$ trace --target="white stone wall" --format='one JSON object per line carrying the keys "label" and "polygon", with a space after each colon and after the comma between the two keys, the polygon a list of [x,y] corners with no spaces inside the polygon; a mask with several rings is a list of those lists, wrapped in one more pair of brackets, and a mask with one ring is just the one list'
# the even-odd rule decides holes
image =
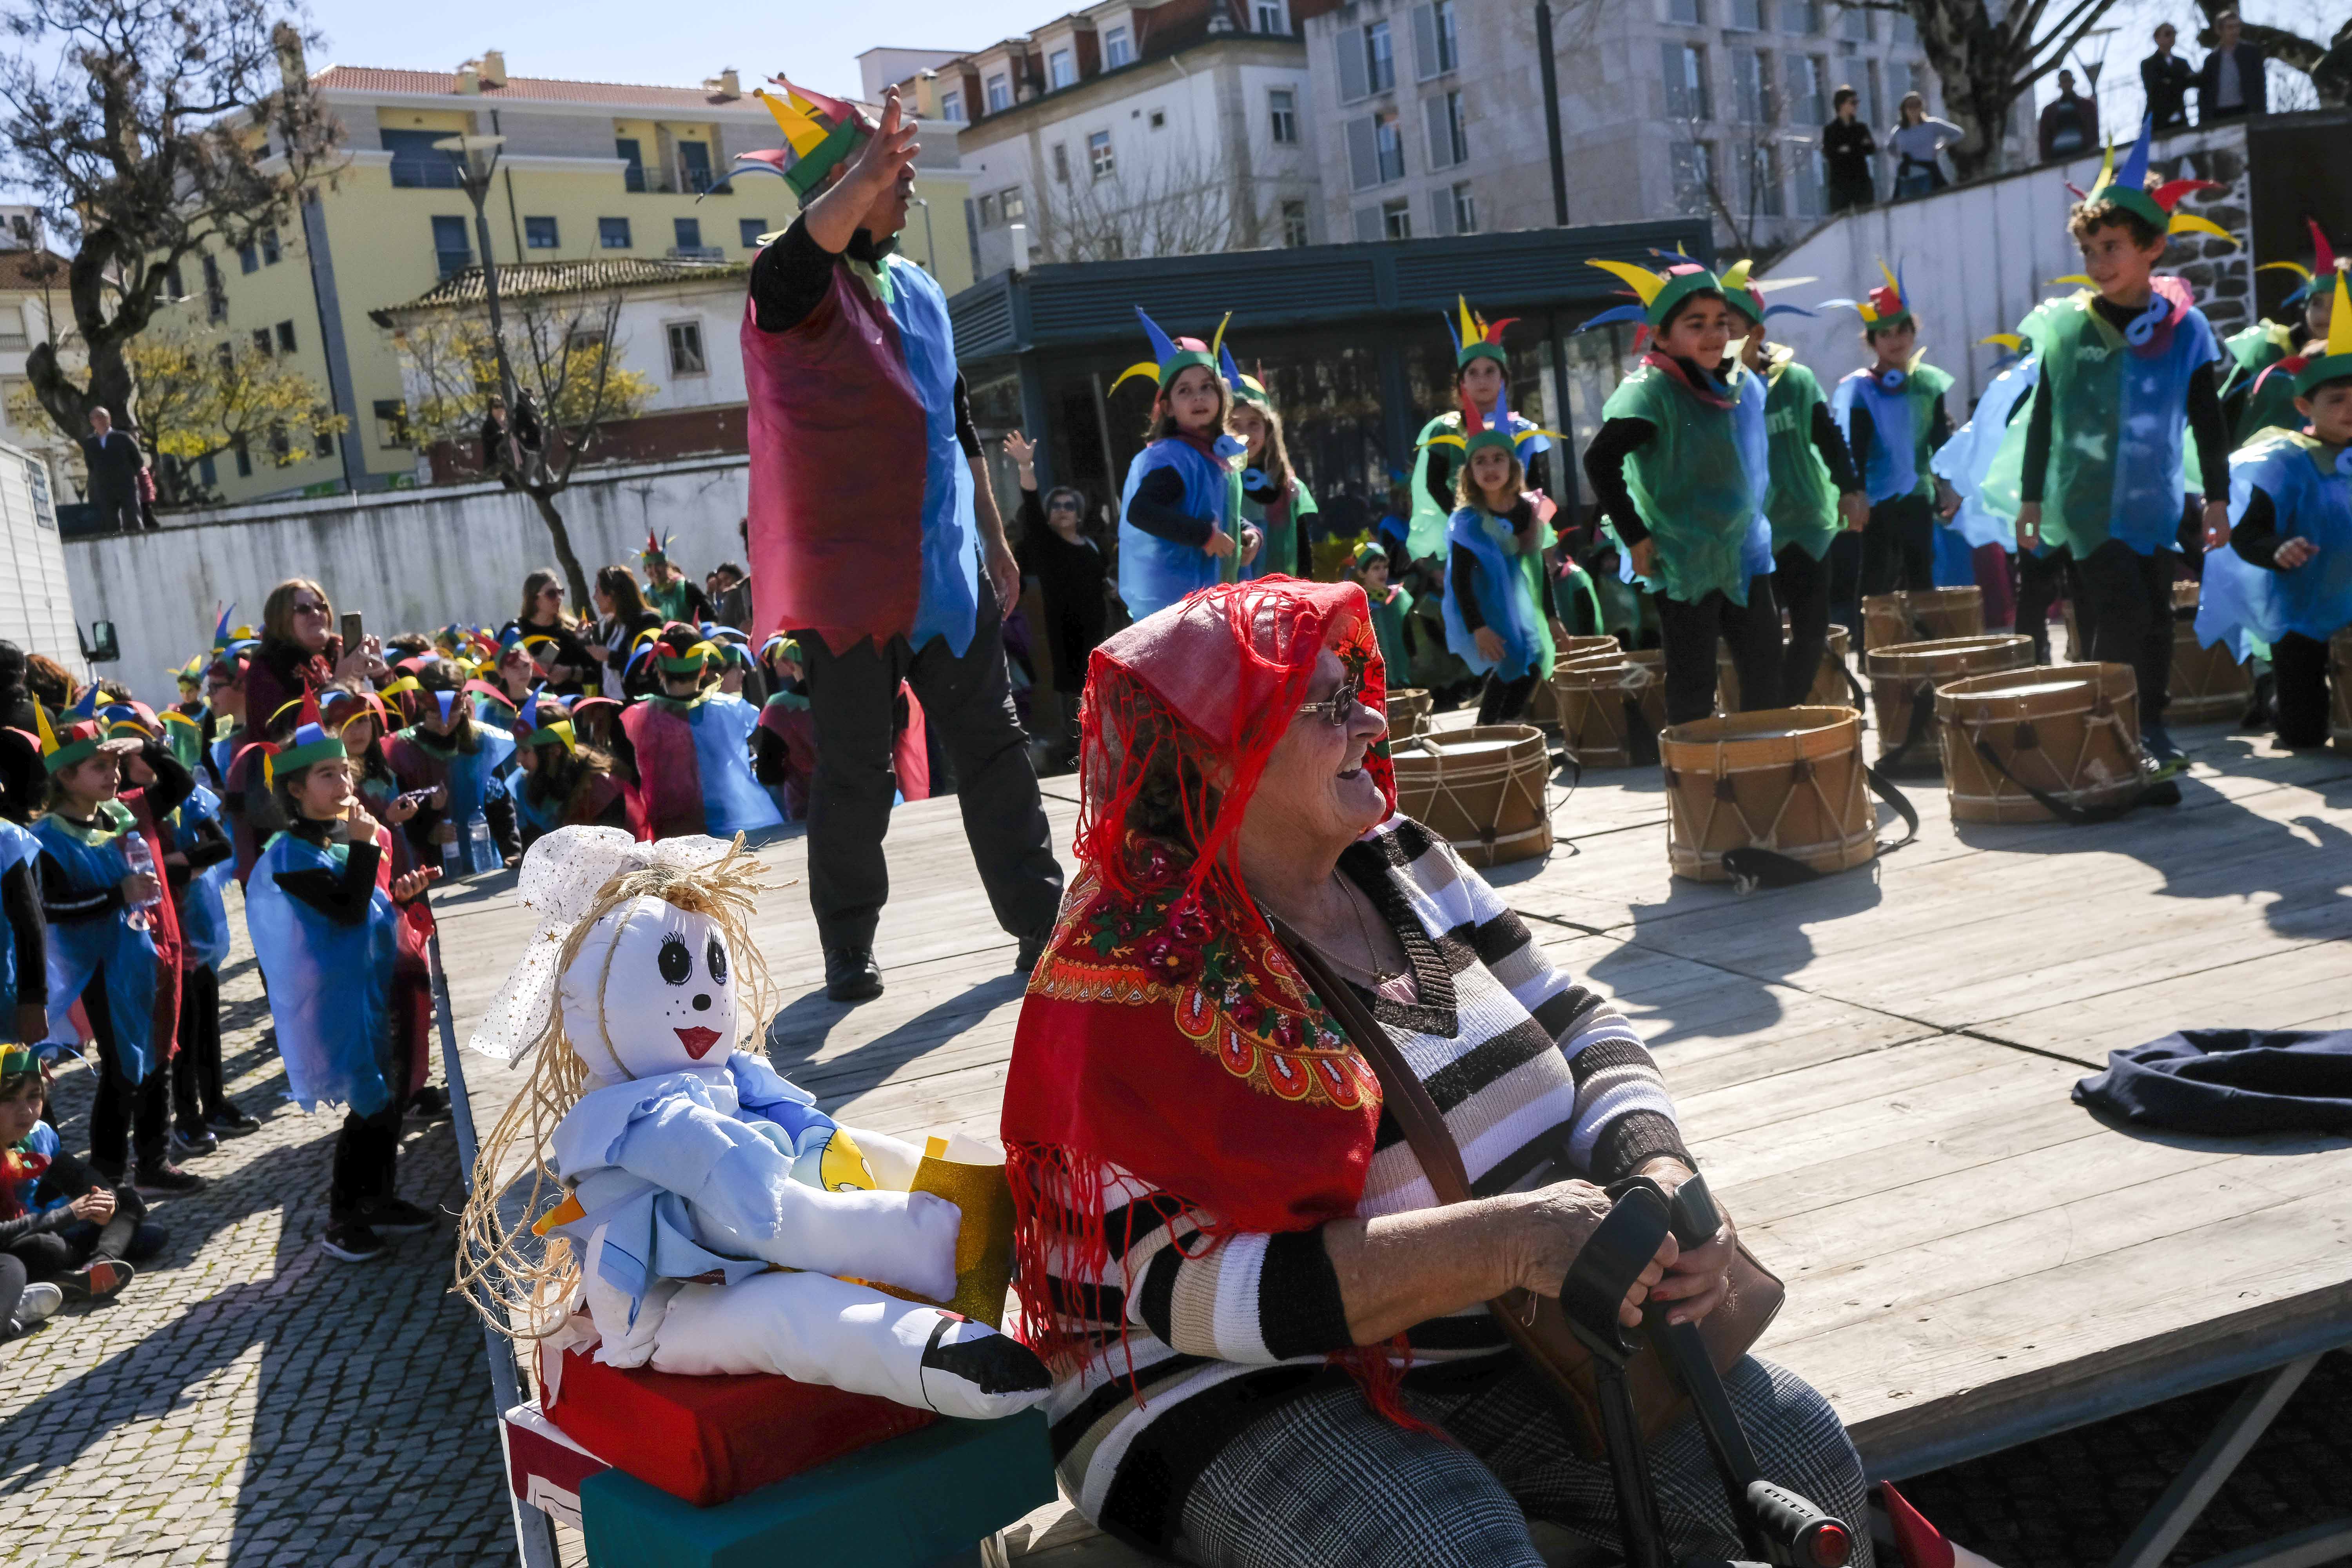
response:
{"label": "white stone wall", "polygon": [[[320,500],[268,502],[170,515],[163,531],[71,541],[63,545],[63,574],[71,584],[72,618],[115,622],[122,657],[95,672],[118,679],[152,704],[175,696],[168,672],[210,644],[216,604],[236,601],[237,622],[258,622],[262,600],[275,584],[289,576],[313,577],[325,586],[338,613],[359,611],[372,634],[429,630],[454,621],[496,626],[516,614],[526,573],[555,563],[547,531],[529,500],[489,485],[474,485]],[[637,569],[636,554],[650,527],[675,538],[670,553],[698,580],[719,561],[746,559],[737,526],[748,501],[748,459],[738,457],[602,468],[559,498],[575,552],[591,578],[600,565],[618,562]],[[5,463],[0,463],[0,509],[9,505]]]}

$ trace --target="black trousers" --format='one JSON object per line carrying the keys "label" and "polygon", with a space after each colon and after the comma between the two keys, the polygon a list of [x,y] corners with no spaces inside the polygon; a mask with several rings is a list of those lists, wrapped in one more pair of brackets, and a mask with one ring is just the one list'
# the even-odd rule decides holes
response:
{"label": "black trousers", "polygon": [[1728,642],[1741,685],[1743,711],[1776,707],[1782,657],[1779,611],[1769,575],[1750,578],[1748,605],[1736,605],[1718,589],[1693,604],[1663,595],[1654,596],[1661,622],[1666,722],[1674,725],[1706,717],[1713,711],[1717,687],[1717,639]]}
{"label": "black trousers", "polygon": [[[2013,556],[2018,578],[2014,631],[2032,638],[2038,663],[2053,663],[2048,615],[2053,603],[2067,589],[2072,558],[2060,550],[2039,555],[2022,550]],[[2079,600],[2081,595],[2078,591],[2072,595]],[[2077,605],[2078,623],[2082,609]]]}
{"label": "black trousers", "polygon": [[938,637],[913,650],[901,637],[878,649],[870,639],[835,656],[813,631],[794,630],[803,652],[818,754],[808,816],[810,900],[824,949],[870,950],[889,890],[883,847],[895,791],[890,768],[894,697],[903,678],[922,704],[929,735],[944,751],[954,773],[965,832],[996,921],[1006,932],[1024,938],[1049,929],[1058,910],[1063,885],[1025,738],[1013,707],[998,609],[985,575],[972,641],[960,658]]}
{"label": "black trousers", "polygon": [[50,1279],[98,1258],[124,1262],[134,1251],[148,1209],[133,1187],[127,1184],[114,1188],[115,1212],[102,1226],[80,1221],[61,1231],[41,1232],[21,1237],[5,1249],[23,1263],[27,1277],[33,1280]]}
{"label": "black trousers", "polygon": [[172,1066],[174,1119],[180,1131],[192,1137],[204,1131],[206,1118],[224,1112],[227,1105],[223,1082],[218,973],[207,963],[183,972],[177,1053]]}
{"label": "black trousers", "polygon": [[1780,706],[1801,706],[1809,696],[1829,644],[1831,566],[1827,556],[1817,560],[1800,545],[1789,545],[1777,552],[1771,584],[1774,599],[1787,612],[1789,624],[1786,646],[1782,655],[1777,700]]}
{"label": "black trousers", "polygon": [[1832,623],[1848,626],[1853,649],[1861,651],[1863,626],[1860,605],[1863,553],[1863,534],[1843,529],[1833,539],[1822,563],[1827,574],[1828,616]]}
{"label": "black trousers", "polygon": [[2160,721],[2172,700],[2172,583],[2178,552],[2166,549],[2146,556],[2119,539],[2111,539],[2074,564],[2074,579],[2083,590],[2076,599],[2074,619],[2090,646],[2091,657],[2103,664],[2128,664],[2139,684],[2139,721],[2142,728]]}
{"label": "black trousers", "polygon": [[105,992],[105,975],[102,969],[93,974],[81,996],[99,1055],[98,1082],[90,1113],[90,1159],[111,1167],[124,1166],[127,1154],[135,1150],[137,1163],[148,1167],[163,1165],[168,1157],[170,1069],[163,1063],[152,1064],[146,1077],[135,1085],[127,1082],[120,1064],[120,1052]]}
{"label": "black trousers", "polygon": [[1503,680],[1497,672],[1490,671],[1485,678],[1478,711],[1478,724],[1483,725],[1514,722],[1519,718],[1539,677],[1534,670],[1510,682]]}
{"label": "black trousers", "polygon": [[412,1081],[412,1060],[407,1034],[394,1024],[384,1073],[390,1095],[384,1107],[368,1117],[348,1110],[331,1152],[329,1205],[331,1221],[354,1216],[365,1203],[396,1196],[396,1165],[404,1114],[415,1086]]}
{"label": "black trousers", "polygon": [[2327,743],[2329,715],[2328,674],[2328,645],[2324,641],[2291,632],[2284,634],[2271,647],[2276,691],[2275,737],[2280,744],[2292,747],[2315,747]]}
{"label": "black trousers", "polygon": [[1923,591],[1934,588],[1934,514],[1927,497],[1913,495],[1886,500],[1873,506],[1863,535],[1859,593],[1863,597],[1902,591]]}

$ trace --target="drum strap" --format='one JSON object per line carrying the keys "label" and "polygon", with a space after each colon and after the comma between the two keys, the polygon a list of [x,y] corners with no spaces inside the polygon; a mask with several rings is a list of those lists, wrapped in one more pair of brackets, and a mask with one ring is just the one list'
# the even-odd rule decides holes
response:
{"label": "drum strap", "polygon": [[2049,812],[2053,818],[2075,826],[2091,826],[2116,820],[2147,803],[2158,785],[2146,783],[2133,795],[2122,801],[2094,806],[2083,806],[2058,797],[2020,778],[1981,737],[1974,742],[1975,750],[1985,763]]}
{"label": "drum strap", "polygon": [[1898,746],[1879,763],[1880,771],[1890,771],[1902,766],[1913,750],[1931,729],[1935,714],[1936,691],[1932,682],[1921,682],[1913,689],[1910,697],[1910,713],[1906,732]]}
{"label": "drum strap", "polygon": [[[1817,880],[1826,874],[1795,858],[1752,845],[1726,851],[1721,859],[1725,870],[1730,875],[1736,890],[1744,894],[1760,888],[1782,888]],[[1906,825],[1906,834],[1894,843],[1878,845],[1875,853],[1881,857],[1909,845],[1917,838],[1921,821],[1917,810],[1905,794],[1878,769],[1864,767],[1865,779],[1873,794],[1894,809]]]}
{"label": "drum strap", "polygon": [[1660,762],[1656,731],[1650,723],[1637,695],[1628,695],[1622,700],[1628,759],[1631,765],[1640,767],[1654,765]]}

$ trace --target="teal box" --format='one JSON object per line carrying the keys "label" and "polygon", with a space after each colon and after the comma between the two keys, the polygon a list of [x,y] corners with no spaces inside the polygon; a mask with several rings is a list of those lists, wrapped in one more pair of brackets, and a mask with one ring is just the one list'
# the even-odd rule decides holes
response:
{"label": "teal box", "polygon": [[1035,1409],[999,1421],[944,1420],[713,1507],[698,1508],[614,1468],[588,1478],[580,1489],[583,1521],[590,1568],[775,1568],[781,1564],[838,1563],[866,1568],[923,1568],[951,1553],[969,1551],[988,1535],[1055,1499],[1056,1489],[1044,1413]]}

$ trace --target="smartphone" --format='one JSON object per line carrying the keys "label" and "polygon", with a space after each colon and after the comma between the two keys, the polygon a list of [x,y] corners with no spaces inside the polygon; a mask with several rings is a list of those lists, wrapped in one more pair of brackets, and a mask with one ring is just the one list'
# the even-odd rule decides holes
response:
{"label": "smartphone", "polygon": [[358,651],[363,639],[362,616],[357,612],[347,612],[341,616],[341,641],[346,653]]}

